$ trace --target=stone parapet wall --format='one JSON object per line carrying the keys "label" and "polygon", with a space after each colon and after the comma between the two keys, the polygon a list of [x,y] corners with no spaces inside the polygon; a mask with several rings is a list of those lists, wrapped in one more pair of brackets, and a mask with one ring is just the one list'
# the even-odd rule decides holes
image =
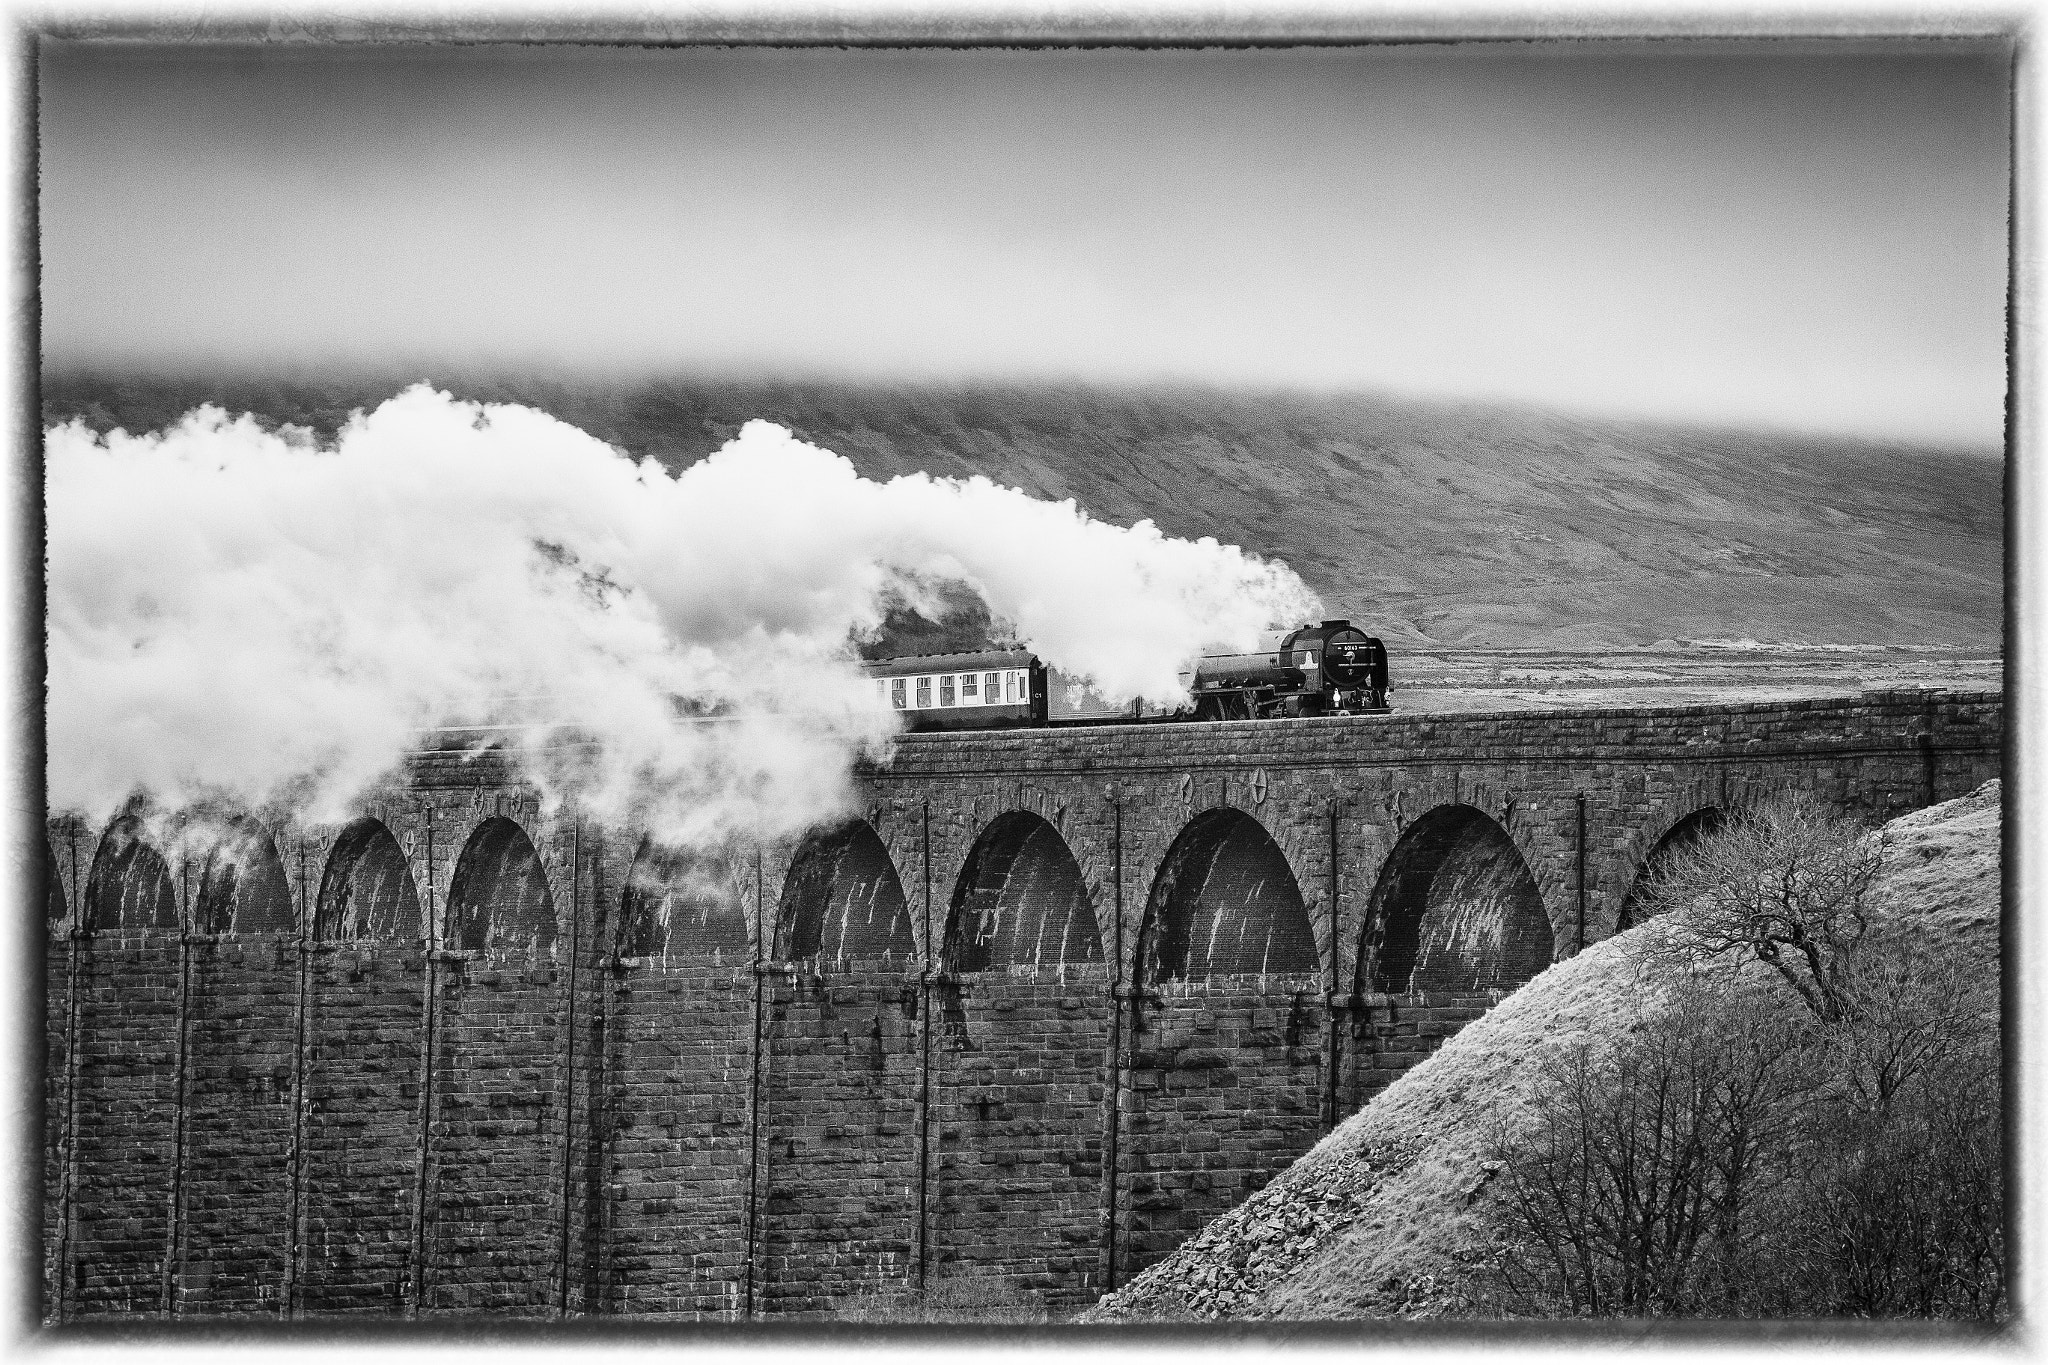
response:
{"label": "stone parapet wall", "polygon": [[891,777],[1200,768],[1242,769],[1257,765],[1371,766],[1453,762],[1499,762],[1687,759],[1804,753],[1826,746],[1850,753],[1893,748],[1926,733],[1940,744],[2000,743],[2004,701],[1999,693],[1906,689],[1837,697],[1704,705],[1374,715],[1207,723],[1148,723],[1004,731],[928,733],[899,736],[891,760],[868,771]]}

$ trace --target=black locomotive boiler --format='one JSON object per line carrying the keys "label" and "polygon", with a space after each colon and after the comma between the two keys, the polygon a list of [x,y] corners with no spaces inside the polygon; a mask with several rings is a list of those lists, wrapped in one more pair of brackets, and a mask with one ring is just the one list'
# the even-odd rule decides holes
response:
{"label": "black locomotive boiler", "polygon": [[1196,719],[1258,719],[1279,716],[1374,713],[1387,711],[1388,667],[1384,644],[1340,618],[1267,637],[1258,652],[1239,654],[1207,654],[1199,659],[1190,686]]}
{"label": "black locomotive boiler", "polygon": [[1277,717],[1384,713],[1387,709],[1387,656],[1382,642],[1341,619],[1266,635],[1255,652],[1204,654],[1182,678],[1191,696],[1191,705],[1171,710],[1140,706],[1110,707],[1083,684],[1049,667],[1029,650],[1008,650],[902,657],[864,664],[884,704],[904,713],[907,728],[914,730],[981,729],[1142,721],[1261,719]]}

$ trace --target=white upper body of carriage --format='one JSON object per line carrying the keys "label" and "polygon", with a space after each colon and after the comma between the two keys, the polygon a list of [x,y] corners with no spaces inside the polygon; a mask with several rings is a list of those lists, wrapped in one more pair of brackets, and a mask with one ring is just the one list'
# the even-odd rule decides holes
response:
{"label": "white upper body of carriage", "polygon": [[897,709],[931,709],[1029,704],[1030,688],[1028,671],[1020,669],[998,669],[927,674],[874,679],[880,699]]}

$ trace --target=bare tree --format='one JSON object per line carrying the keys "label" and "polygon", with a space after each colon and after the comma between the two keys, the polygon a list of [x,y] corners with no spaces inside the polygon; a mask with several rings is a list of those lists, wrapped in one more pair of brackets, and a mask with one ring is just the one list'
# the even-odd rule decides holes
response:
{"label": "bare tree", "polygon": [[1675,1007],[1651,1013],[1610,1043],[1581,1042],[1544,1067],[1529,1123],[1495,1133],[1488,1159],[1497,1165],[1505,1202],[1498,1275],[1512,1308],[1589,1315],[1657,1315],[1740,1311],[1748,1277],[1743,1257],[1752,1205],[1794,1146],[1798,1118],[1821,1088],[1803,1046],[1808,1028],[1752,989],[1727,988],[1695,979],[1681,983]]}
{"label": "bare tree", "polygon": [[1831,1156],[1807,1181],[1801,1222],[1821,1234],[1807,1259],[1814,1283],[1827,1285],[1832,1310],[1850,1314],[1990,1318],[2004,1305],[2003,1177],[1999,1029],[1995,980],[1978,965],[1924,949],[1905,934],[1867,939],[1857,969],[1858,1016],[1826,1031],[1828,1067],[1838,1086],[1837,1102],[1814,1116],[1814,1145]]}
{"label": "bare tree", "polygon": [[1799,1259],[1819,1310],[1857,1316],[1994,1318],[2004,1307],[2003,1170],[1997,1072],[1988,1053],[1977,1049],[1913,1080],[1886,1113],[1836,1108],[1825,1115],[1819,1136],[1832,1159],[1815,1170],[1806,1190],[1800,1222],[1818,1235]]}
{"label": "bare tree", "polygon": [[1995,1054],[1998,1037],[1996,979],[1942,954],[1927,951],[1907,936],[1887,934],[1882,941],[1868,939],[1846,972],[1858,1010],[1826,1033],[1834,1055],[1833,1068],[1848,1091],[1846,1098],[1854,1107],[1882,1115],[1890,1110],[1900,1092],[1930,1072],[1953,1064],[1964,1055]]}
{"label": "bare tree", "polygon": [[1736,956],[1762,961],[1792,987],[1817,1018],[1832,1025],[1859,1013],[1856,954],[1869,925],[1866,901],[1882,869],[1883,842],[1848,817],[1802,795],[1740,809],[1717,832],[1686,847],[1652,877],[1644,892],[1650,913],[1672,913],[1672,926],[1660,950],[1694,960]]}

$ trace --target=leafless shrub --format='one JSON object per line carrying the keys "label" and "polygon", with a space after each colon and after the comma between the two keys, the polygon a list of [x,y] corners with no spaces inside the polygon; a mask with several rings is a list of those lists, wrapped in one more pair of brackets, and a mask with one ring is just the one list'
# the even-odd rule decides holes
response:
{"label": "leafless shrub", "polygon": [[1991,1318],[2004,1310],[2003,1159],[1998,1028],[1994,984],[1975,972],[1900,942],[1865,956],[1858,982],[1861,1013],[1827,1033],[1828,1061],[1839,1088],[1836,1102],[1816,1116],[1815,1144],[1832,1155],[1807,1184],[1805,1225],[1821,1233],[1801,1259],[1809,1274],[1830,1287],[1832,1311],[1860,1315]]}
{"label": "leafless shrub", "polygon": [[1848,817],[1806,797],[1793,797],[1738,810],[1719,830],[1688,845],[1650,879],[1643,892],[1649,914],[1672,913],[1672,927],[1663,942],[1667,953],[1695,960],[1745,956],[1765,964],[1794,989],[1817,1018],[1830,1024],[1858,1012],[1855,972],[1856,955],[1869,925],[1867,899],[1882,869],[1883,843]]}
{"label": "leafless shrub", "polygon": [[1498,1164],[1503,1200],[1503,1253],[1496,1265],[1506,1303],[1513,1311],[1654,1316],[1740,1310],[1744,1277],[1742,1248],[1757,1205],[1767,1203],[1788,1154],[1797,1148],[1798,1120],[1822,1086],[1803,1045],[1804,1025],[1752,991],[1727,992],[1689,984],[1674,1010],[1648,1017],[1616,1044],[1581,1043],[1545,1069],[1534,1121],[1524,1129],[1497,1133],[1488,1159]]}

